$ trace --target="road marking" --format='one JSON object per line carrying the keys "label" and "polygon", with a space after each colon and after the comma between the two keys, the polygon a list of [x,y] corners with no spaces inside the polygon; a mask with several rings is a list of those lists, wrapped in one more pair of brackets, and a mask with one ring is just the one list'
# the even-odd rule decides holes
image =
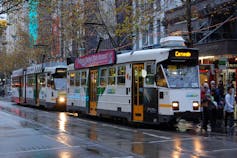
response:
{"label": "road marking", "polygon": [[163,139],[168,140],[172,139],[169,137],[156,135],[154,134],[143,132],[144,135],[148,135],[149,136]]}
{"label": "road marking", "polygon": [[137,130],[135,130],[131,129],[118,126],[115,125],[105,124],[103,122],[102,126],[106,127],[110,127],[121,130],[132,132],[137,132]]}
{"label": "road marking", "polygon": [[237,149],[237,148],[229,148],[231,149],[227,148],[229,149],[219,149],[215,150],[205,151],[206,153],[217,152],[230,151],[236,151]]}
{"label": "road marking", "polygon": [[192,138],[184,138],[180,139],[175,139],[165,140],[151,141],[147,143],[162,143],[169,142],[173,142],[177,140],[181,141],[192,140],[194,139]]}
{"label": "road marking", "polygon": [[134,156],[124,156],[122,157],[111,157],[114,158],[134,158]]}
{"label": "road marking", "polygon": [[54,150],[68,149],[71,148],[78,148],[81,146],[73,146],[69,147],[55,147],[44,149],[35,149],[24,151],[10,152],[4,153],[0,153],[0,155],[16,154],[26,153],[35,152],[45,151]]}
{"label": "road marking", "polygon": [[78,118],[79,121],[93,124],[99,124],[95,121],[85,120],[80,118]]}

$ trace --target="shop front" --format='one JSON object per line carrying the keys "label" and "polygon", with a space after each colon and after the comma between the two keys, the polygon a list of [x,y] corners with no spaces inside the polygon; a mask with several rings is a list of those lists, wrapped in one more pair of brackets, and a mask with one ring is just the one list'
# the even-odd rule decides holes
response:
{"label": "shop front", "polygon": [[195,48],[198,48],[200,53],[199,57],[200,71],[200,82],[202,85],[205,81],[209,83],[213,80],[217,82],[221,80],[223,81],[224,85],[228,85],[231,81],[236,87],[237,83],[237,45],[237,41],[235,40],[221,40],[223,41],[218,41],[210,43],[195,45]]}

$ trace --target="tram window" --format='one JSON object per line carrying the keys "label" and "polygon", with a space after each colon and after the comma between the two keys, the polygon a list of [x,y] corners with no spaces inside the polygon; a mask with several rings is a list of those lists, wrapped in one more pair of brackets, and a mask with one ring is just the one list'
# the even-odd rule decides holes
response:
{"label": "tram window", "polygon": [[107,69],[105,68],[103,69],[101,69],[100,72],[100,86],[106,86],[107,84],[107,79],[106,81],[107,77]]}
{"label": "tram window", "polygon": [[120,85],[124,85],[125,83],[126,68],[126,66],[119,66],[118,69],[117,84]]}
{"label": "tram window", "polygon": [[108,82],[109,85],[115,85],[116,69],[115,67],[111,67],[110,69],[109,67],[109,71]]}
{"label": "tram window", "polygon": [[27,83],[28,87],[31,87],[35,85],[34,83],[35,81],[34,80],[34,76],[33,75],[29,75],[28,77],[27,75]]}
{"label": "tram window", "polygon": [[167,87],[167,83],[163,73],[162,69],[160,65],[157,65],[157,72],[155,78],[156,78],[156,82],[157,86],[166,87]]}
{"label": "tram window", "polygon": [[81,72],[81,85],[84,86],[86,85],[86,81],[87,75],[86,71],[82,71],[84,72]]}
{"label": "tram window", "polygon": [[12,81],[12,87],[20,87],[20,85],[19,78],[14,78]]}
{"label": "tram window", "polygon": [[47,77],[47,87],[51,87],[51,79],[49,75]]}
{"label": "tram window", "polygon": [[76,86],[80,86],[80,72],[76,72],[76,76],[75,81]]}
{"label": "tram window", "polygon": [[43,87],[45,87],[46,84],[45,77],[44,75],[40,75],[39,78],[39,84]]}
{"label": "tram window", "polygon": [[75,72],[70,72],[70,86],[74,86],[75,78]]}
{"label": "tram window", "polygon": [[147,64],[146,67],[147,74],[146,77],[146,84],[151,85],[155,84],[154,83],[154,64]]}
{"label": "tram window", "polygon": [[188,88],[192,87],[193,88],[197,88],[199,85],[198,68],[198,67],[194,65],[180,64],[165,64],[163,65],[162,65],[164,69],[165,74],[170,87],[175,88],[181,88],[183,87]]}

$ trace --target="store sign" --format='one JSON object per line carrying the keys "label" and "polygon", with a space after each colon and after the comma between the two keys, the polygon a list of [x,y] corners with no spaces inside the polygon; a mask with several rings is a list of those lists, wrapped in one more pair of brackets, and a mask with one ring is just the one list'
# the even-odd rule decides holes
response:
{"label": "store sign", "polygon": [[218,64],[219,69],[222,70],[226,69],[227,59],[228,58],[220,58]]}
{"label": "store sign", "polygon": [[107,50],[105,51],[101,51],[96,54],[88,55],[81,57],[77,58],[75,61],[75,69],[87,68],[97,66],[107,65],[114,64],[116,61],[116,54],[114,50]]}

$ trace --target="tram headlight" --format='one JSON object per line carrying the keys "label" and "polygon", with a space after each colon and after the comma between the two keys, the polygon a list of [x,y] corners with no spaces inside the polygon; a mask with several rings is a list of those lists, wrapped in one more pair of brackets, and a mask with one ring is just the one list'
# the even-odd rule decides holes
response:
{"label": "tram headlight", "polygon": [[66,102],[66,98],[64,96],[60,96],[58,99],[58,102],[61,103],[65,103]]}
{"label": "tram headlight", "polygon": [[193,104],[193,110],[198,110],[199,109],[199,105],[198,101],[193,101],[192,106]]}
{"label": "tram headlight", "polygon": [[179,102],[178,101],[174,101],[173,100],[172,105],[173,110],[179,110]]}

